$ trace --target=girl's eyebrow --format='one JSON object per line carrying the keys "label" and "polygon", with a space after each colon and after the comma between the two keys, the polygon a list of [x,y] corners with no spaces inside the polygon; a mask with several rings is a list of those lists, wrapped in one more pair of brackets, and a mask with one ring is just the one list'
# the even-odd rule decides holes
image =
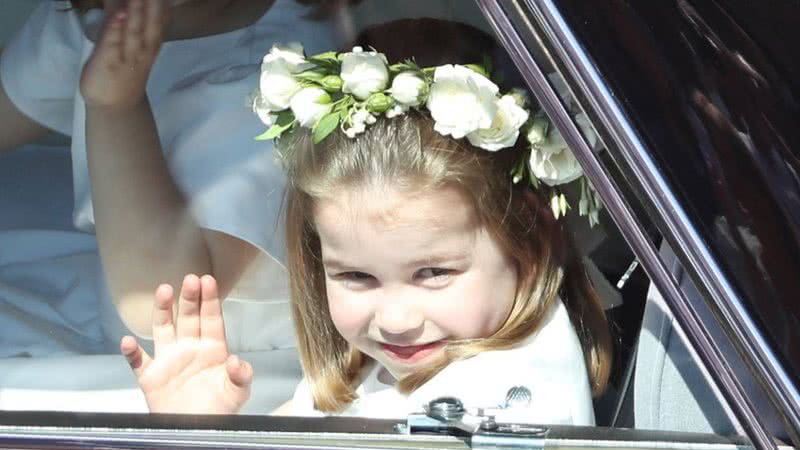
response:
{"label": "girl's eyebrow", "polygon": [[[416,259],[405,264],[406,267],[436,266],[441,264],[448,263],[461,262],[468,259],[468,254],[460,252],[459,253],[432,255]],[[361,270],[357,266],[344,263],[332,258],[322,258],[322,265],[330,270],[343,271],[350,271]]]}
{"label": "girl's eyebrow", "polygon": [[323,266],[327,268],[339,271],[349,271],[358,270],[353,266],[349,265],[334,259],[328,258],[323,258],[322,261]]}
{"label": "girl's eyebrow", "polygon": [[416,259],[410,262],[406,266],[408,267],[435,266],[447,263],[461,262],[467,259],[468,254],[461,252],[448,254],[439,254]]}

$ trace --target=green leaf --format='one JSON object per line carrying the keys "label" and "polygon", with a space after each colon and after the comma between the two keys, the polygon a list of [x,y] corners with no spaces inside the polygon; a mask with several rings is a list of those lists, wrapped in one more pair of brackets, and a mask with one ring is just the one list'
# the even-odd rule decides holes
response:
{"label": "green leaf", "polygon": [[322,70],[316,69],[311,69],[304,71],[294,75],[294,78],[305,81],[319,82],[326,76],[326,72]]}
{"label": "green leaf", "polygon": [[338,53],[335,51],[329,51],[321,53],[314,55],[312,55],[308,60],[315,59],[333,61],[337,61],[337,57]]}
{"label": "green leaf", "polygon": [[289,110],[285,110],[279,113],[274,124],[264,133],[254,138],[259,141],[264,140],[271,140],[277,138],[285,131],[291,127],[296,122],[293,113]]}
{"label": "green leaf", "polygon": [[390,72],[395,73],[399,73],[405,71],[414,70],[414,66],[413,68],[410,64],[403,62],[405,63],[397,63],[389,66],[389,68]]}
{"label": "green leaf", "polygon": [[484,54],[482,58],[482,65],[485,70],[490,76],[494,71],[491,57],[487,54]]}
{"label": "green leaf", "polygon": [[338,127],[340,118],[339,112],[332,112],[322,117],[313,128],[312,135],[314,144],[321,142],[323,140]]}
{"label": "green leaf", "polygon": [[319,69],[325,70],[327,72],[338,72],[340,63],[336,60],[320,59],[315,58],[311,58],[306,61],[314,64]]}

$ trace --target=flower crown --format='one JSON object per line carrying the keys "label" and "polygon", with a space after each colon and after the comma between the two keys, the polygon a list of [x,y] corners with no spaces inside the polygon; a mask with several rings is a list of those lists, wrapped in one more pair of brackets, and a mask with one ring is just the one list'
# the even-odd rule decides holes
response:
{"label": "flower crown", "polygon": [[[434,122],[434,129],[441,134],[456,139],[466,138],[472,145],[492,152],[515,146],[520,133],[524,134],[529,145],[510,175],[515,184],[525,180],[535,188],[543,183],[553,188],[550,205],[556,218],[565,215],[570,206],[560,186],[580,179],[579,215],[588,217],[591,226],[596,224],[601,203],[564,139],[542,111],[530,112],[527,108],[528,99],[525,91],[518,89],[500,95],[498,86],[489,79],[488,64],[447,65],[421,68],[412,60],[390,65],[384,54],[356,47],[350,52],[340,53],[332,51],[306,57],[299,43],[286,46],[275,46],[263,58],[259,88],[253,99],[253,109],[269,129],[255,139],[264,140],[277,139],[299,127],[311,129],[313,143],[319,143],[338,128],[350,138],[354,138],[383,115],[389,118],[401,115],[411,109],[427,109]],[[594,146],[597,140],[584,115],[580,112],[575,118]]]}

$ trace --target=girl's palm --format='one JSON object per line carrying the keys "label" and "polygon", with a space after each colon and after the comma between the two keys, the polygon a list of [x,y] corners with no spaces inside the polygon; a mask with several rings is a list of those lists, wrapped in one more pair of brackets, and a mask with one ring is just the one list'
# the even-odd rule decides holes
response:
{"label": "girl's palm", "polygon": [[121,350],[128,360],[144,393],[151,412],[188,413],[236,413],[248,398],[253,373],[250,365],[229,354],[226,343],[222,313],[215,280],[211,276],[197,277],[189,274],[184,280],[178,303],[177,320],[173,321],[173,290],[168,284],[157,288],[153,316],[153,335],[155,343],[155,358],[150,358],[131,336],[122,339]]}

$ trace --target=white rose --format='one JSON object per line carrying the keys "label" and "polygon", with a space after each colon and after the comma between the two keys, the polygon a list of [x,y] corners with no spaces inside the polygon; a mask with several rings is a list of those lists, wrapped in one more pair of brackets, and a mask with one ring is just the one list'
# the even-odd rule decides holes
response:
{"label": "white rose", "polygon": [[458,139],[478,129],[491,127],[497,108],[495,100],[499,88],[487,78],[464,66],[452,65],[438,66],[434,73],[434,78],[428,98],[427,105],[435,122],[434,127],[436,131],[445,136],[449,135]]}
{"label": "white rose", "polygon": [[365,52],[359,47],[354,47],[353,52],[343,54],[341,69],[341,77],[343,81],[342,91],[345,93],[351,93],[360,100],[365,100],[370,94],[382,91],[386,88],[389,78],[389,74],[386,57],[382,54],[377,52]]}
{"label": "white rose", "polygon": [[474,131],[466,136],[472,145],[491,151],[496,151],[500,149],[510,147],[514,145],[519,135],[519,129],[528,119],[529,113],[518,105],[514,96],[510,95],[506,95],[496,101],[497,108],[497,112],[490,127]]}
{"label": "white rose", "polygon": [[273,46],[270,52],[263,57],[259,87],[262,107],[274,112],[283,110],[289,107],[290,100],[303,86],[294,78],[295,74],[310,67],[303,55],[302,46],[296,45],[285,47]]}
{"label": "white rose", "polygon": [[530,160],[530,169],[537,178],[549,186],[554,186],[571,182],[580,177],[583,173],[580,165],[567,145],[561,134],[557,130],[553,129],[545,140],[537,144],[532,145]]}
{"label": "white rose", "polygon": [[263,97],[260,95],[256,95],[253,101],[252,107],[253,111],[257,114],[259,118],[267,127],[271,127],[274,123],[276,119],[277,115],[272,112],[268,107],[264,105]]}
{"label": "white rose", "polygon": [[293,96],[290,103],[291,110],[301,126],[308,128],[313,127],[317,122],[320,119],[332,109],[331,99],[328,93],[322,89],[317,87],[306,87]]}
{"label": "white rose", "polygon": [[392,97],[399,103],[406,106],[416,106],[420,104],[420,98],[423,93],[425,85],[425,81],[414,72],[408,71],[399,74],[394,78],[390,90]]}
{"label": "white rose", "polygon": [[279,60],[285,62],[289,68],[296,72],[311,66],[305,59],[303,46],[298,41],[286,44],[275,44],[266,55],[262,58],[262,65],[271,63]]}

